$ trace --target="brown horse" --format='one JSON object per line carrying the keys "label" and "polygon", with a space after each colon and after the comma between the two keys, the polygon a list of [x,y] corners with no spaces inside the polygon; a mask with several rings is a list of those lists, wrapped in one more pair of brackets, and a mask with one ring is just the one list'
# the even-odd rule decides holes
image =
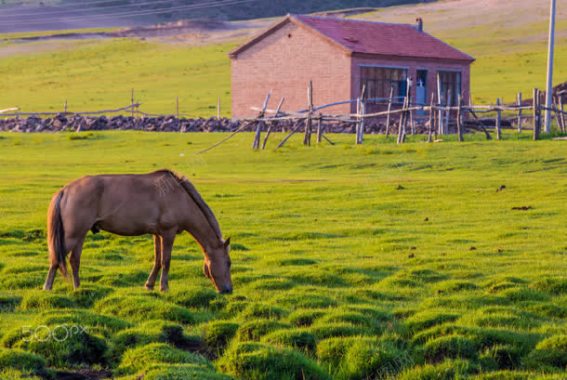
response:
{"label": "brown horse", "polygon": [[69,184],[55,194],[49,207],[47,225],[50,266],[44,289],[51,290],[58,267],[67,278],[66,256],[71,251],[70,262],[72,270],[74,289],[80,286],[79,275],[80,258],[85,237],[90,229],[94,234],[102,230],[125,236],[136,236],[146,234],[152,234],[154,238],[155,262],[145,286],[149,290],[153,289],[159,271],[161,268],[160,289],[165,292],[168,288],[168,276],[172,248],[176,234],[187,231],[196,239],[204,253],[204,274],[210,279],[217,290],[222,293],[229,293],[233,290],[230,273],[229,239],[223,240],[219,225],[211,210],[191,183],[168,170],[162,170],[151,173],[139,175],[104,175],[83,177]]}

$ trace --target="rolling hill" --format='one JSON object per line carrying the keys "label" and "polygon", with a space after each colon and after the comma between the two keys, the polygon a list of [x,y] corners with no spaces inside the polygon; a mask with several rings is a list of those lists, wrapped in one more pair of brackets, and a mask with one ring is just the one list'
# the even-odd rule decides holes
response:
{"label": "rolling hill", "polygon": [[[217,97],[221,98],[223,114],[230,115],[230,84],[228,52],[237,45],[271,23],[273,19],[221,22],[218,28],[190,28],[171,35],[140,35],[127,38],[102,38],[84,34],[65,39],[51,39],[28,42],[9,39],[0,42],[0,109],[16,106],[24,111],[61,110],[66,99],[71,110],[81,111],[121,107],[129,102],[131,88],[136,89],[136,99],[142,103],[144,112],[169,113],[174,112],[176,95],[180,97],[181,113],[196,116],[209,116],[215,112]],[[495,0],[454,0],[390,7],[354,16],[389,22],[413,22],[417,16],[423,17],[427,31],[476,57],[472,70],[472,93],[475,102],[494,102],[496,97],[503,97],[505,101],[512,101],[519,90],[529,97],[534,87],[544,88],[547,41],[547,5],[542,2],[503,2]],[[567,76],[567,0],[558,0],[558,14],[555,83],[566,82]]]}
{"label": "rolling hill", "polygon": [[145,25],[154,23],[187,19],[244,20],[280,16],[290,13],[307,13],[340,9],[363,7],[381,7],[418,2],[421,0],[333,0],[329,1],[319,0],[310,1],[290,0],[267,1],[261,0],[160,0],[156,1],[142,0],[113,0],[91,1],[65,0],[15,1],[5,0],[0,2],[0,33],[28,31],[74,29],[88,27],[99,27]]}

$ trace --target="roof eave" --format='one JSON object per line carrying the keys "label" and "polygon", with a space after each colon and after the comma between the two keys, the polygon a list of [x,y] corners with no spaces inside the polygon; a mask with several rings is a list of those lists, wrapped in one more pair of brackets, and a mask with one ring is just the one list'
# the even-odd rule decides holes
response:
{"label": "roof eave", "polygon": [[342,50],[347,55],[351,56],[354,52],[353,50],[344,45],[340,43],[336,40],[328,36],[315,28],[304,22],[298,17],[294,15],[289,16],[291,22],[298,26],[303,27],[304,29],[313,33],[332,45]]}
{"label": "roof eave", "polygon": [[275,23],[267,29],[259,33],[246,42],[235,49],[229,52],[228,55],[231,59],[237,58],[238,54],[239,54],[264,38],[268,35],[284,26],[288,22],[290,21],[291,17],[289,14],[282,19]]}
{"label": "roof eave", "polygon": [[401,55],[391,54],[371,53],[359,51],[353,51],[352,54],[354,56],[365,56],[394,58],[415,59],[434,60],[453,61],[451,62],[467,63],[472,64],[475,60],[475,58],[468,56],[468,58],[463,57],[462,59],[457,58],[443,57],[432,57],[412,55]]}

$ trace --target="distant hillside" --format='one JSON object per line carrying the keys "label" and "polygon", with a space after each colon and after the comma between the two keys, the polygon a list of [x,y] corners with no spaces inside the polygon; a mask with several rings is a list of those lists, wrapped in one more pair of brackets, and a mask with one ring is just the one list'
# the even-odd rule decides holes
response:
{"label": "distant hillside", "polygon": [[402,4],[431,2],[432,0],[275,0],[125,0],[90,1],[69,0],[0,0],[0,33],[55,29],[68,29],[141,25],[183,19],[194,19],[241,20],[280,16],[289,13],[306,13],[363,7],[383,7]]}

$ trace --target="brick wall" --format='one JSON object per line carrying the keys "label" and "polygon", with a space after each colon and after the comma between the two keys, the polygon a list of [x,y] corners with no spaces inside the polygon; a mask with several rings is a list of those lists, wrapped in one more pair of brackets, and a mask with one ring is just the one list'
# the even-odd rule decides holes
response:
{"label": "brick wall", "polygon": [[[281,28],[245,50],[232,60],[232,111],[233,117],[255,116],[258,112],[250,110],[251,106],[261,107],[267,92],[272,91],[272,98],[269,108],[275,108],[281,97],[285,97],[283,110],[294,111],[307,108],[307,87],[309,80],[313,80],[315,105],[319,105],[347,99],[351,96],[350,58],[344,51],[301,27],[288,23]],[[348,113],[348,106],[328,108],[325,112]]]}

